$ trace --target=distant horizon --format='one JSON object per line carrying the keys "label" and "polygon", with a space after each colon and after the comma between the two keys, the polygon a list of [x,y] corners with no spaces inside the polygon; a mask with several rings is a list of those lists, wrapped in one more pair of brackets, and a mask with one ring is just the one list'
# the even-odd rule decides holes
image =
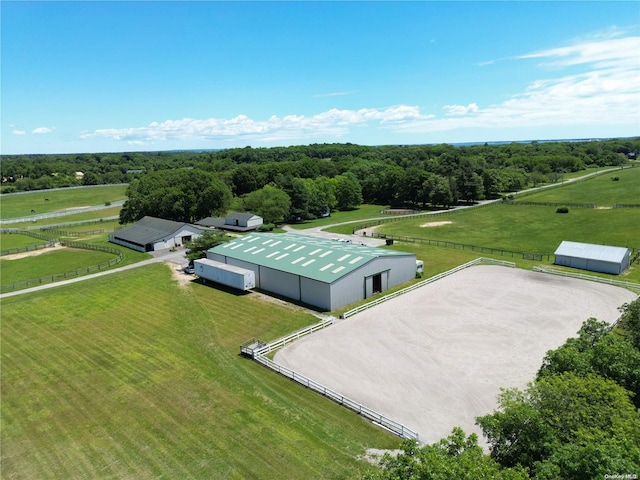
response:
{"label": "distant horizon", "polygon": [[0,158],[3,156],[34,156],[57,155],[83,155],[106,154],[151,153],[163,153],[204,152],[216,152],[228,150],[246,148],[259,149],[305,147],[313,145],[344,145],[349,144],[359,146],[375,148],[382,147],[395,147],[428,146],[448,145],[456,147],[461,147],[482,145],[486,144],[491,145],[504,145],[516,143],[520,144],[541,143],[568,143],[591,142],[621,140],[631,140],[640,139],[640,135],[636,136],[614,137],[587,138],[557,139],[504,140],[500,141],[456,142],[427,143],[405,144],[389,144],[367,145],[359,143],[349,142],[313,142],[305,144],[283,145],[265,146],[267,147],[247,145],[243,147],[209,148],[191,148],[159,150],[133,150],[111,151],[79,152],[28,153],[4,153],[0,154]]}
{"label": "distant horizon", "polygon": [[355,1],[315,2],[242,1],[53,2],[0,1],[2,40],[2,87],[0,149],[2,155],[197,150],[304,145],[316,143],[350,143],[362,145],[421,145],[535,141],[525,139],[624,138],[640,136],[640,9],[635,1],[524,2],[442,1],[399,2]]}

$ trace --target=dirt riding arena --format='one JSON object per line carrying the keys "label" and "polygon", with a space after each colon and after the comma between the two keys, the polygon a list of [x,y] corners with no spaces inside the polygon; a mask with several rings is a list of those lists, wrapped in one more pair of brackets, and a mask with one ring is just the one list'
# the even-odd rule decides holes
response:
{"label": "dirt riding arena", "polygon": [[476,266],[456,273],[365,311],[291,344],[277,353],[274,360],[418,432],[422,442],[432,443],[449,434],[455,425],[469,432],[476,432],[482,440],[481,430],[475,426],[475,417],[492,412],[497,406],[496,397],[502,387],[525,387],[534,377],[546,352],[559,346],[570,336],[574,336],[584,320],[593,317],[612,323],[619,315],[618,307],[637,298],[631,291],[603,284],[498,266]]}

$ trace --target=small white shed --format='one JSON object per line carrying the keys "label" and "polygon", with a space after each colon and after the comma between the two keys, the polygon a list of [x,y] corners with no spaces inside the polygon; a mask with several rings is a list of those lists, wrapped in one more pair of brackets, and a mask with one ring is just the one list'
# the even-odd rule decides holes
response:
{"label": "small white shed", "polygon": [[612,274],[620,274],[629,267],[630,259],[630,249],[621,247],[582,243],[577,242],[563,241],[555,252],[555,264],[579,269]]}

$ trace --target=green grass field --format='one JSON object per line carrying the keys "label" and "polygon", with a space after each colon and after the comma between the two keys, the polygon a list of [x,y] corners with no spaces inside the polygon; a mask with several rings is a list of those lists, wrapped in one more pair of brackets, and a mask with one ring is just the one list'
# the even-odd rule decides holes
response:
{"label": "green grass field", "polygon": [[4,257],[0,257],[1,280],[2,286],[17,282],[66,273],[71,273],[89,266],[104,263],[116,258],[116,255],[105,252],[72,248],[57,247],[57,250],[49,251],[38,250],[36,255],[15,259],[8,259]]}
{"label": "green grass field", "polygon": [[[640,204],[640,168],[632,168],[605,173],[594,178],[573,184],[568,184],[558,188],[554,188],[523,196],[521,201],[537,202],[560,203],[566,202],[571,203],[594,203],[601,207],[611,207],[615,204]],[[612,181],[613,177],[618,177],[619,181]]]}
{"label": "green grass field", "polygon": [[0,233],[0,250],[8,250],[17,248],[28,247],[28,246],[46,244],[47,242],[43,240],[25,235],[17,234]]}
{"label": "green grass field", "polygon": [[[103,205],[107,202],[112,202],[126,199],[126,186],[102,186],[87,188],[79,188],[47,191],[49,190],[36,191],[25,194],[9,195],[3,195],[0,207],[0,218],[7,219],[33,215],[31,210],[35,210],[36,214],[62,211],[66,209],[90,206]],[[45,201],[46,197],[50,200]]]}
{"label": "green grass field", "polygon": [[75,479],[98,478],[196,478],[207,479],[284,478],[325,479],[356,478],[371,467],[356,458],[368,448],[397,448],[400,440],[338,405],[238,355],[240,343],[253,336],[269,341],[318,320],[306,313],[262,300],[258,295],[234,295],[195,283],[182,289],[171,278],[170,268],[157,264],[68,286],[2,300],[2,478]]}

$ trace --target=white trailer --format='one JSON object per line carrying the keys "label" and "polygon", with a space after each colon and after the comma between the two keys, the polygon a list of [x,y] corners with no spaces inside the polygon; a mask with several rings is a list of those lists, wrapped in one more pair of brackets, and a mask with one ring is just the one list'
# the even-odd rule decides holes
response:
{"label": "white trailer", "polygon": [[194,261],[195,274],[204,279],[212,281],[230,287],[245,291],[255,288],[255,275],[254,271],[204,258]]}

